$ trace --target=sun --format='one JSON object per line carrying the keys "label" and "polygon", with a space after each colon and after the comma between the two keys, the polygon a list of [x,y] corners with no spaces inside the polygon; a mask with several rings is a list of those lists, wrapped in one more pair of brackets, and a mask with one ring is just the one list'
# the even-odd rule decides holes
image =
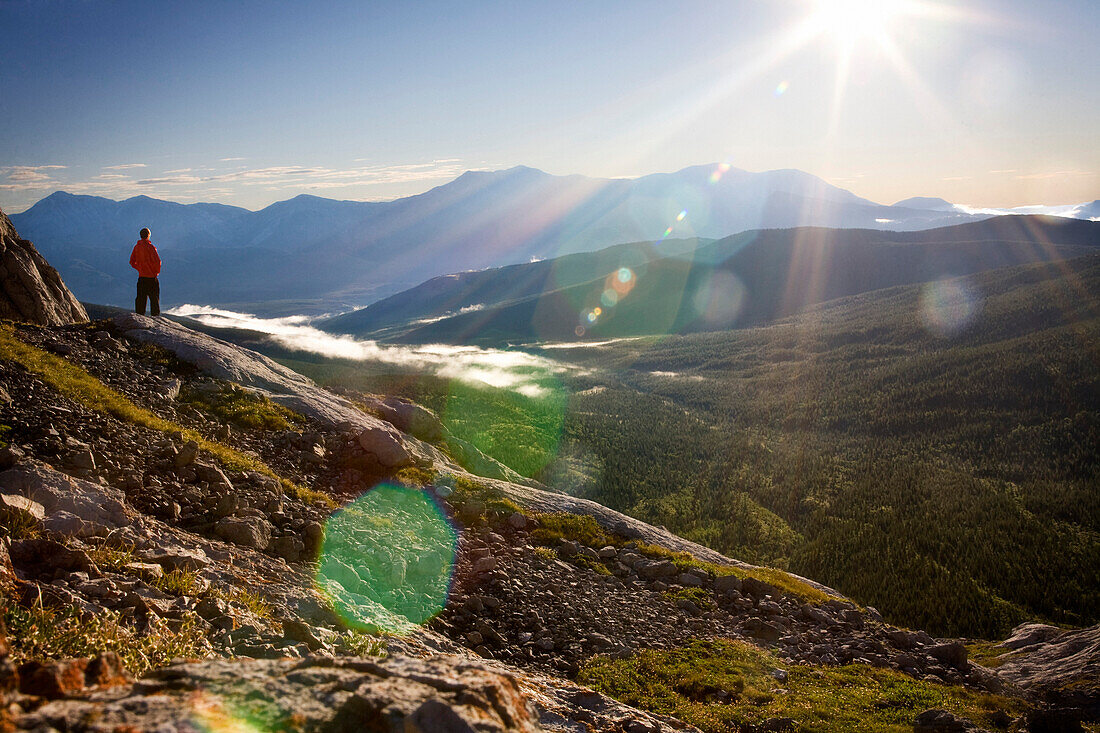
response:
{"label": "sun", "polygon": [[849,46],[863,40],[882,41],[888,38],[895,23],[907,10],[907,0],[816,0],[816,8],[811,22],[822,35],[830,36],[843,46]]}

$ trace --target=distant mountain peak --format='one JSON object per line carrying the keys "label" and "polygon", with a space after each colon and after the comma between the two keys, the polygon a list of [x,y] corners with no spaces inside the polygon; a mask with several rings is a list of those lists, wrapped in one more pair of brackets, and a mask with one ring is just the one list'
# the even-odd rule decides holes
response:
{"label": "distant mountain peak", "polygon": [[896,202],[892,207],[938,211],[949,211],[955,209],[955,205],[941,198],[935,197],[924,197],[919,196],[912,197]]}

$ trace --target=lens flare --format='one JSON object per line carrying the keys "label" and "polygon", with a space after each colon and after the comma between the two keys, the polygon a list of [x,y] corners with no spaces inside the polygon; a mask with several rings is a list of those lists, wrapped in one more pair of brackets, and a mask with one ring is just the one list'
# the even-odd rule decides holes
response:
{"label": "lens flare", "polygon": [[603,306],[611,308],[618,304],[619,294],[612,288],[608,288],[603,291],[600,299]]}
{"label": "lens flare", "polygon": [[774,96],[778,97],[783,95],[787,91],[789,87],[789,82],[785,80],[778,83],[774,91]]}
{"label": "lens flare", "polygon": [[686,218],[687,214],[687,210],[681,210],[676,217],[676,222],[682,222]]}
{"label": "lens flare", "polygon": [[457,533],[444,512],[425,491],[383,483],[334,514],[327,522],[315,584],[330,600],[335,610],[348,625],[359,630],[409,633],[439,613],[446,604],[454,568]]}
{"label": "lens flare", "polygon": [[731,166],[729,163],[723,162],[710,174],[709,181],[711,185],[718,183],[724,174],[730,170]]}
{"label": "lens flare", "polygon": [[924,286],[920,299],[920,311],[923,323],[930,332],[942,337],[948,337],[960,331],[970,323],[980,310],[980,298],[965,278],[940,279]]}
{"label": "lens flare", "polygon": [[715,271],[707,282],[699,287],[694,296],[692,304],[699,318],[711,327],[730,327],[734,325],[743,308],[747,291],[741,280],[734,274],[722,271]]}
{"label": "lens flare", "polygon": [[633,272],[629,268],[623,267],[617,271],[616,276],[619,282],[626,284],[631,282],[634,278]]}

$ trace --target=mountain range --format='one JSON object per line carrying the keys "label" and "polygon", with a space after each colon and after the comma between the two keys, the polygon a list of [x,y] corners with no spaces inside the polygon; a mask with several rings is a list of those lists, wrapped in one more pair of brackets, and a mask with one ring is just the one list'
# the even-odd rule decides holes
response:
{"label": "mountain range", "polygon": [[1066,259],[1100,251],[1100,222],[1040,216],[1002,216],[982,221],[916,232],[899,232],[811,227],[749,231],[715,241],[689,240],[630,244],[533,263],[439,277],[361,309],[315,323],[327,331],[418,343],[495,343],[607,338],[671,332],[710,331],[763,324],[798,313],[816,303],[884,288],[936,281],[1002,267]]}
{"label": "mountain range", "polygon": [[904,230],[925,229],[986,218],[939,200],[910,199],[891,206],[880,205],[798,170],[752,172],[709,164],[635,179],[602,179],[552,175],[524,166],[498,171],[470,171],[422,194],[387,202],[336,201],[303,194],[256,211],[214,203],[182,204],[139,196],[122,201],[57,192],[11,218],[22,234],[36,244],[83,301],[123,305],[132,299],[133,275],[126,261],[139,227],[148,226],[165,262],[161,281],[167,301],[251,308],[265,314],[336,311],[367,304],[442,274],[488,268],[598,249],[623,242],[660,240],[663,236],[719,238],[750,229],[809,226]]}

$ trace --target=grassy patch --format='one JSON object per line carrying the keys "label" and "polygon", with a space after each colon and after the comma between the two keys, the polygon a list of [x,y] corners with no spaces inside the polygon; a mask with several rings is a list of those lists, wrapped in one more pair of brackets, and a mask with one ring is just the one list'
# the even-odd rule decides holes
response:
{"label": "grassy patch", "polygon": [[750,577],[770,584],[782,592],[793,595],[811,603],[824,603],[834,597],[778,569],[761,567],[749,569],[718,565],[699,560],[687,552],[678,552],[656,545],[635,541],[627,541],[604,530],[591,516],[566,513],[539,514],[537,520],[540,526],[531,533],[533,539],[544,544],[553,545],[563,539],[574,541],[595,549],[609,545],[629,547],[652,559],[671,560],[682,571],[697,569],[716,576],[725,575],[735,575],[742,578]]}
{"label": "grassy patch", "polygon": [[682,570],[695,569],[702,570],[715,576],[732,575],[742,578],[753,578],[772,585],[781,592],[795,596],[810,603],[819,604],[836,598],[794,577],[785,571],[774,568],[758,567],[750,569],[720,565],[699,560],[689,553],[673,551],[663,547],[646,543],[634,543],[638,551],[642,554],[655,559],[670,559]]}
{"label": "grassy patch", "polygon": [[101,569],[117,572],[122,572],[126,565],[138,561],[133,546],[118,548],[105,544],[93,546],[87,553],[90,559]]}
{"label": "grassy patch", "polygon": [[995,668],[1001,666],[1014,651],[993,642],[980,641],[967,644],[968,656],[969,660],[976,664],[989,668]]}
{"label": "grassy patch", "polygon": [[522,508],[499,490],[488,484],[463,476],[455,476],[453,480],[454,491],[447,501],[458,510],[459,514],[469,519],[484,515],[491,520],[497,520],[511,515],[516,512],[522,512]]}
{"label": "grassy patch", "polygon": [[153,620],[149,631],[142,636],[125,625],[118,614],[108,610],[97,616],[81,617],[76,609],[53,610],[41,607],[24,607],[5,597],[0,597],[0,617],[6,627],[14,661],[19,662],[35,659],[50,659],[93,656],[108,651],[117,653],[125,666],[134,676],[139,676],[176,658],[193,658],[206,656],[207,650],[199,618],[193,614],[185,615],[179,627],[173,628],[160,619]]}
{"label": "grassy patch", "polygon": [[665,592],[664,596],[674,603],[680,600],[687,600],[693,603],[699,608],[703,610],[715,610],[717,606],[711,593],[705,589],[701,588],[679,588]]}
{"label": "grassy patch", "polygon": [[621,545],[622,541],[608,533],[590,516],[562,512],[537,515],[538,527],[531,534],[533,539],[545,544],[554,544],[563,539],[577,542],[586,546],[596,549],[609,545]]}
{"label": "grassy patch", "polygon": [[552,561],[556,559],[556,554],[548,548],[544,547],[534,547],[533,550],[534,554],[547,561]]}
{"label": "grassy patch", "polygon": [[915,716],[928,708],[945,708],[988,728],[997,709],[1018,714],[1023,704],[1016,700],[915,680],[895,671],[857,665],[829,668],[798,666],[787,667],[777,657],[747,644],[729,641],[698,641],[672,651],[645,651],[623,660],[594,659],[584,666],[578,676],[580,682],[631,705],[662,714],[673,715],[708,732],[745,730],[770,718],[793,718],[796,730],[845,733],[910,733]]}
{"label": "grassy patch", "polygon": [[305,503],[322,505],[330,509],[335,509],[338,505],[336,501],[327,493],[306,487],[284,478],[280,478],[280,482],[286,495]]}
{"label": "grassy patch", "polygon": [[260,595],[245,588],[231,587],[227,590],[215,587],[210,589],[209,595],[245,609],[256,617],[273,621],[274,616],[272,606]]}
{"label": "grassy patch", "polygon": [[39,524],[37,520],[21,512],[0,509],[0,528],[5,536],[15,539],[25,539],[37,537],[41,535]]}
{"label": "grassy patch", "polygon": [[340,638],[340,651],[353,656],[360,656],[383,657],[387,655],[385,640],[380,637],[365,633],[354,631],[349,631]]}
{"label": "grassy patch", "polygon": [[158,578],[151,580],[150,584],[165,593],[178,596],[190,596],[197,595],[205,589],[205,585],[199,578],[196,572],[177,569],[167,573]]}
{"label": "grassy patch", "polygon": [[611,575],[611,572],[604,563],[599,560],[588,557],[578,554],[571,558],[572,561],[575,565],[589,569],[601,575]]}
{"label": "grassy patch", "polygon": [[[223,465],[235,470],[253,470],[281,480],[291,495],[304,498],[321,495],[281,478],[263,462],[215,441],[208,440],[200,434],[163,419],[152,412],[135,404],[123,395],[112,389],[80,367],[60,357],[24,343],[16,337],[10,324],[0,324],[0,357],[20,364],[29,371],[35,373],[60,393],[90,409],[108,414],[126,422],[167,433],[181,433],[183,440],[194,440],[200,448],[215,456]],[[333,505],[330,497],[327,503]]]}
{"label": "grassy patch", "polygon": [[434,478],[434,473],[430,470],[414,466],[409,466],[399,470],[395,473],[393,478],[399,483],[412,488],[424,488],[432,485]]}
{"label": "grassy patch", "polygon": [[243,389],[233,384],[228,384],[221,390],[210,392],[187,388],[181,395],[180,402],[190,405],[201,411],[242,428],[253,430],[287,430],[304,423],[303,418],[295,412],[273,402],[267,396]]}

